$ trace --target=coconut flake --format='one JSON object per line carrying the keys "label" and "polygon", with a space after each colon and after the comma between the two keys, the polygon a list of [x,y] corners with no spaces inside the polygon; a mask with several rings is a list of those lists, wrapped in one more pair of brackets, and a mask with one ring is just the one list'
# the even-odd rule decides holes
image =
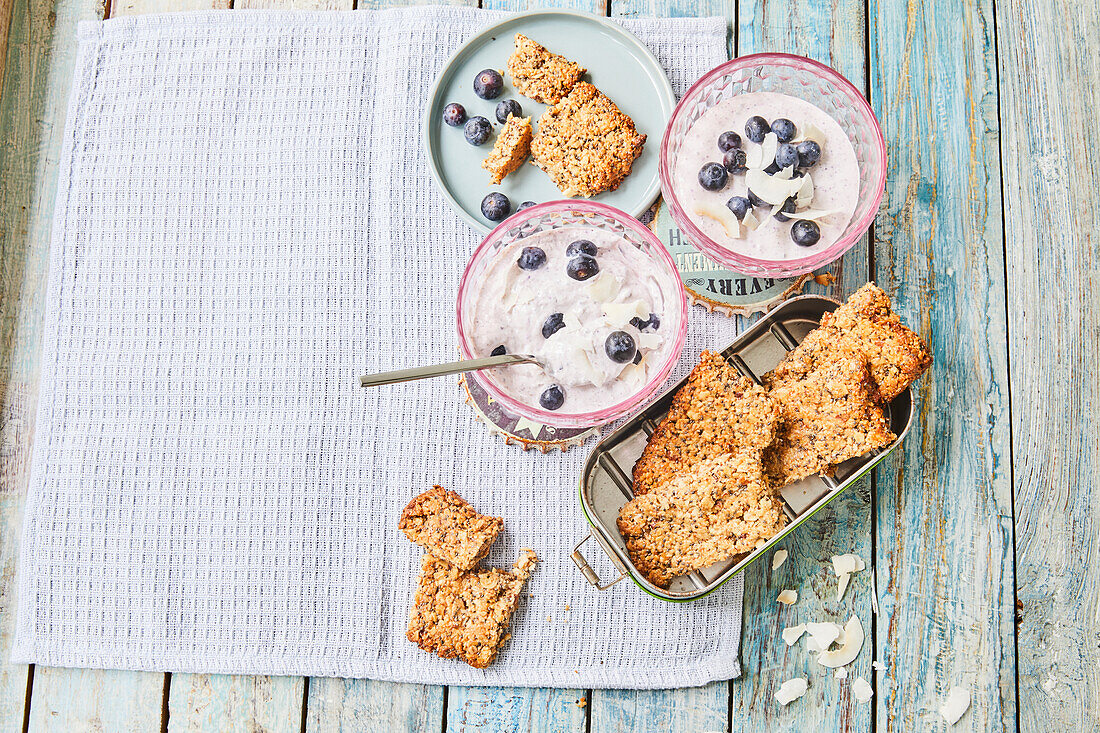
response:
{"label": "coconut flake", "polygon": [[753,211],[749,210],[745,215],[742,224],[749,230],[754,231],[760,226],[760,220],[755,215]]}
{"label": "coconut flake", "polygon": [[843,639],[838,642],[842,645],[838,649],[822,651],[818,658],[818,662],[824,666],[832,668],[844,666],[855,660],[864,642],[864,632],[858,617],[852,616],[846,624],[843,630]]}
{"label": "coconut flake", "polygon": [[794,165],[781,169],[774,174],[774,177],[781,180],[789,180],[793,178]]}
{"label": "coconut flake", "polygon": [[765,136],[761,144],[761,169],[768,167],[774,160],[779,144],[777,135],[773,132],[769,132]]}
{"label": "coconut flake", "polygon": [[873,691],[871,686],[863,677],[857,677],[852,684],[852,693],[855,699],[862,703],[869,703],[873,696]]}
{"label": "coconut flake", "polygon": [[733,239],[741,239],[743,236],[740,223],[729,209],[723,205],[719,206],[712,203],[707,202],[697,205],[694,211],[696,215],[712,219],[721,225],[726,235]]}
{"label": "coconut flake", "polygon": [[823,623],[810,623],[806,625],[809,634],[819,650],[827,650],[833,643],[838,641],[843,633],[843,629],[838,624],[831,622],[825,622]]}
{"label": "coconut flake", "polygon": [[857,555],[851,554],[844,554],[846,555],[834,556],[831,559],[834,571],[838,578],[837,602],[842,599],[850,578],[850,574],[861,571],[866,567],[863,559]]}
{"label": "coconut flake", "polygon": [[971,703],[971,696],[968,690],[958,686],[955,686],[950,689],[943,705],[939,711],[940,715],[949,725],[953,725],[965,714]]}
{"label": "coconut flake", "polygon": [[872,668],[880,671],[886,669],[885,665],[875,659],[872,663]]}
{"label": "coconut flake", "polygon": [[588,287],[590,296],[597,302],[605,302],[612,301],[618,295],[620,288],[620,283],[615,277],[611,276],[597,277],[593,277]]}
{"label": "coconut flake", "polygon": [[800,136],[791,141],[792,144],[807,140],[812,140],[818,143],[823,148],[825,143],[826,137],[824,132],[811,123],[803,125],[800,129]]}
{"label": "coconut flake", "polygon": [[648,318],[649,313],[648,308],[644,302],[639,300],[635,300],[627,303],[604,303],[603,308],[604,317],[608,321],[609,325],[618,325],[628,323],[633,317]]}
{"label": "coconut flake", "polygon": [[780,592],[777,598],[778,602],[789,605],[797,602],[798,596],[797,591],[789,589],[787,589]]}
{"label": "coconut flake", "polygon": [[784,628],[781,635],[785,643],[789,646],[793,646],[802,636],[805,632],[807,628],[807,624],[800,624],[795,626]]}
{"label": "coconut flake", "polygon": [[782,206],[788,198],[796,194],[802,185],[802,179],[794,179],[784,180],[774,176],[770,176],[762,170],[749,170],[745,175],[746,187],[761,199],[774,206]]}
{"label": "coconut flake", "polygon": [[[817,220],[843,212],[838,209],[806,209],[802,211],[796,211],[791,217],[792,219],[813,220]],[[797,206],[797,198],[796,203]]]}
{"label": "coconut flake", "polygon": [[789,554],[786,549],[779,549],[772,555],[772,570],[776,570],[784,564],[788,558]]}
{"label": "coconut flake", "polygon": [[802,183],[795,195],[796,199],[796,208],[806,208],[810,206],[812,202],[814,194],[814,185],[811,174],[807,173],[800,179]]}
{"label": "coconut flake", "polygon": [[808,688],[808,680],[803,677],[798,678],[794,678],[783,683],[775,694],[775,699],[781,704],[785,706],[804,695]]}
{"label": "coconut flake", "polygon": [[846,668],[840,667],[835,670],[835,677],[838,679],[846,679],[848,676],[848,672]]}

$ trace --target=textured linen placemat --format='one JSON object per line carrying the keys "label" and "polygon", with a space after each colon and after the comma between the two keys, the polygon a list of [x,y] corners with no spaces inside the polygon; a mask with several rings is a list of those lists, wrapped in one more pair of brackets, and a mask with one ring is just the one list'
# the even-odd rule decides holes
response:
{"label": "textured linen placemat", "polygon": [[[430,180],[418,128],[430,83],[460,43],[500,14],[460,9],[428,8],[354,13],[212,12],[127,18],[81,25],[53,233],[40,402],[22,548],[14,661],[51,665],[201,672],[355,676],[428,683],[647,688],[697,685],[739,675],[740,580],[699,602],[681,605],[654,600],[627,581],[602,594],[589,587],[567,556],[587,530],[574,487],[588,447],[544,455],[505,445],[477,422],[453,381],[433,380],[367,391],[357,386],[357,374],[449,360],[455,355],[454,298],[460,273],[479,236],[447,207]],[[436,483],[459,491],[479,510],[505,517],[505,530],[487,562],[508,567],[522,547],[533,547],[543,559],[513,620],[512,637],[495,664],[484,672],[422,652],[403,637],[421,552],[395,528],[407,499]],[[727,55],[724,20],[624,20],[662,61],[678,94]],[[702,348],[725,345],[734,335],[734,322],[695,310],[680,377]]]}

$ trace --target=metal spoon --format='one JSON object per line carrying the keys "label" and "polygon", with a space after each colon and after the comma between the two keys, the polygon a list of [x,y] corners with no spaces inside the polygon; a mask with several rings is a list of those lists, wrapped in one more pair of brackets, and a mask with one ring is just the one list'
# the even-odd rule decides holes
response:
{"label": "metal spoon", "polygon": [[386,372],[360,376],[360,386],[368,387],[405,382],[496,367],[527,363],[539,363],[535,356],[519,354],[507,354],[468,360],[464,360],[441,364]]}

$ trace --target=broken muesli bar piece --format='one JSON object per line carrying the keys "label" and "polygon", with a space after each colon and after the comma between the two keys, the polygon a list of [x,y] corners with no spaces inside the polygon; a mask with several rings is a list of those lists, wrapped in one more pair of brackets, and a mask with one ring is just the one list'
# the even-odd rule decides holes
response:
{"label": "broken muesli bar piece", "polygon": [[620,511],[617,523],[634,565],[656,586],[666,588],[673,578],[705,567],[738,554],[751,552],[778,532],[786,523],[781,501],[771,490],[764,476],[758,451],[749,450],[736,455],[723,455],[703,460],[654,488],[649,493],[631,500]]}
{"label": "broken muesli bar piece", "polygon": [[503,519],[479,514],[457,493],[436,486],[412,499],[403,511],[398,526],[411,541],[423,547],[428,553],[461,569],[470,569],[488,553],[490,547],[503,527]]}
{"label": "broken muesli bar piece", "polygon": [[658,426],[633,469],[633,491],[635,495],[642,495],[703,459],[727,453],[739,453],[746,449],[761,450],[772,442],[780,409],[762,388],[743,376],[721,356],[705,350],[685,384],[675,395],[667,415]]}
{"label": "broken muesli bar piece", "polygon": [[868,282],[834,312],[824,316],[820,326],[809,334],[775,369],[764,377],[765,384],[771,387],[792,379],[800,379],[813,370],[818,363],[831,361],[844,356],[855,356],[866,361],[883,400],[887,402],[896,397],[928,368],[932,360],[931,354],[920,336],[902,324],[898,316],[892,311],[889,299],[881,289]]}
{"label": "broken muesli bar piece", "polygon": [[570,197],[589,197],[604,191],[616,189],[630,173],[634,160],[640,155],[647,135],[638,133],[631,118],[620,111],[611,100],[590,83],[579,81],[565,98],[545,111],[538,121],[538,131],[531,144],[532,162],[547,173],[564,195]]}
{"label": "broken muesli bar piece", "polygon": [[509,114],[507,121],[496,139],[493,149],[487,158],[480,165],[489,172],[492,184],[499,184],[505,177],[519,168],[529,155],[532,137],[531,118],[518,118]]}
{"label": "broken muesli bar piece", "polygon": [[512,80],[513,87],[521,94],[541,103],[555,104],[563,97],[568,94],[584,73],[586,69],[560,55],[552,53],[544,47],[521,34],[515,34],[515,51],[508,59],[508,72]]}
{"label": "broken muesli bar piece", "polygon": [[814,474],[830,471],[835,465],[888,444],[896,437],[889,429],[880,405],[881,396],[864,360],[849,356],[815,364],[813,370],[800,379],[793,379],[779,383],[768,393],[780,404],[781,416],[775,441],[764,453],[765,471],[775,486],[782,486]]}
{"label": "broken muesli bar piece", "polygon": [[406,637],[421,648],[445,658],[457,658],[474,667],[484,668],[493,662],[500,648],[509,637],[507,629],[523,588],[538,558],[532,550],[524,549],[510,571],[495,569],[463,570],[426,554],[422,559],[420,574]]}

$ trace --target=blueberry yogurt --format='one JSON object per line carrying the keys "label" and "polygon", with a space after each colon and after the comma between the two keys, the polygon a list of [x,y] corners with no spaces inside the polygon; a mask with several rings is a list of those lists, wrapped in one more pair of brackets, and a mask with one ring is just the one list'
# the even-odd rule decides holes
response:
{"label": "blueberry yogurt", "polygon": [[772,260],[797,259],[829,246],[840,238],[857,207],[860,175],[856,155],[848,136],[832,117],[810,102],[770,91],[739,94],[712,107],[693,123],[684,136],[673,167],[673,183],[684,212],[703,233],[721,245],[748,256]]}
{"label": "blueberry yogurt", "polygon": [[542,364],[493,369],[493,376],[500,389],[525,405],[566,413],[594,412],[624,402],[642,390],[662,367],[676,338],[662,325],[669,304],[648,256],[624,239],[608,231],[586,227],[566,227],[532,234],[500,250],[485,272],[473,300],[471,339],[477,356],[502,353],[535,355]]}

